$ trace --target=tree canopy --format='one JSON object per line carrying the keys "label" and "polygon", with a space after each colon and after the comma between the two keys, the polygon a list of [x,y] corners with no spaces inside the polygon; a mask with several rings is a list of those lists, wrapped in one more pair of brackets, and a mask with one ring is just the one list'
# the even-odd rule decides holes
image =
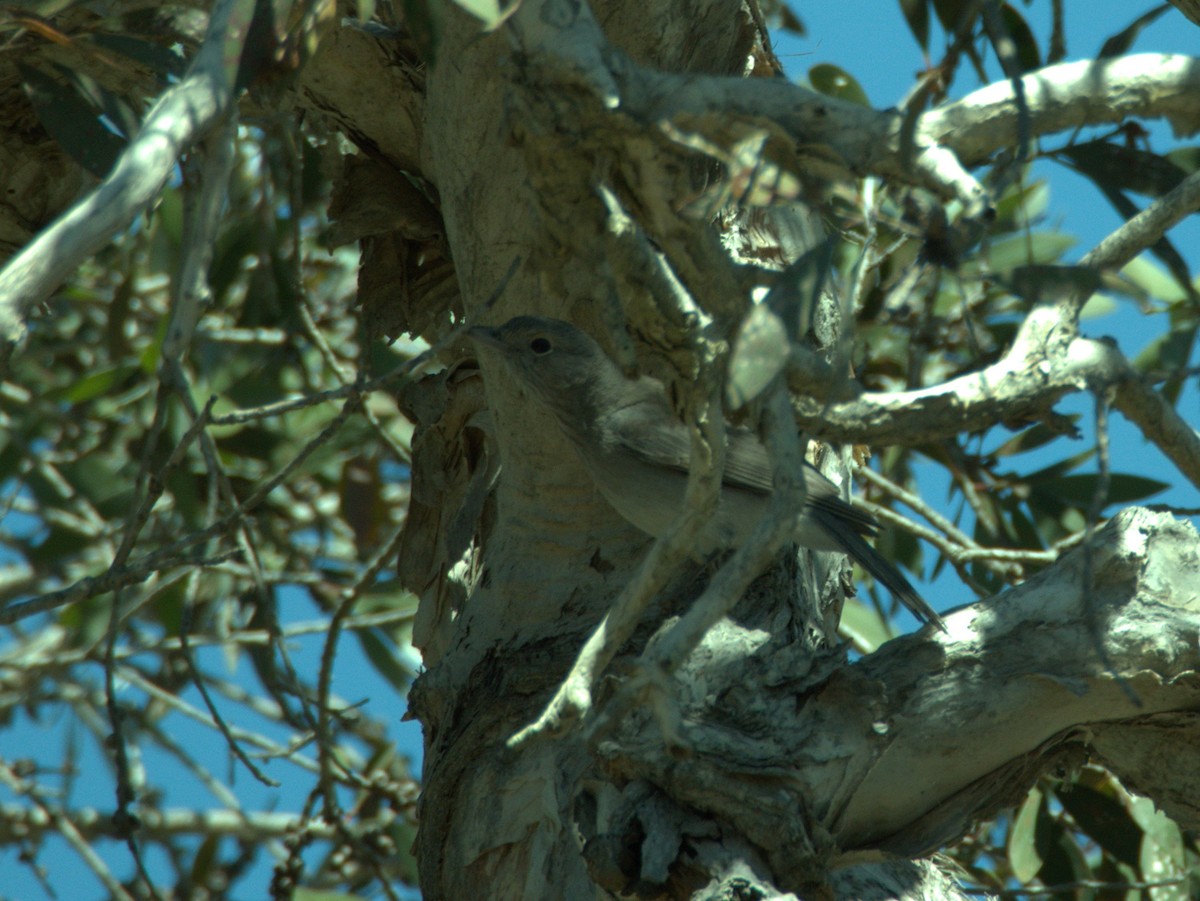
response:
{"label": "tree canopy", "polygon": [[[578,4],[574,0],[104,4],[28,0],[3,11],[0,237],[2,551],[0,558],[0,829],[4,868],[47,897],[753,897],[902,898],[1027,891],[1062,897],[1182,899],[1200,894],[1200,704],[1195,487],[1200,486],[1195,347],[1200,307],[1193,255],[1174,230],[1200,207],[1200,60],[1137,45],[1155,21],[1196,29],[1200,7],[1181,0],[1114,22],[1100,50],[1073,46],[1063,1],[901,0],[902,34],[928,58],[895,107],[871,106],[849,47],[812,66],[775,53],[778,42],[808,25],[804,7],[734,0]],[[607,505],[550,417],[463,338],[463,327],[522,314],[568,319],[591,333],[624,370],[660,378],[693,443],[688,497],[674,529],[652,542]],[[948,625],[906,634],[888,595],[838,554],[788,547],[800,460],[819,466],[883,526],[875,547],[910,576]],[[695,543],[718,498],[725,422],[756,430],[773,457],[778,498],[751,540],[728,555],[698,557]],[[1094,245],[1074,250],[1045,163],[1079,174],[1122,223]],[[423,776],[395,744],[401,715],[423,727]],[[1112,446],[1113,412],[1136,427],[1148,455]],[[949,611],[946,585],[974,602]]]}

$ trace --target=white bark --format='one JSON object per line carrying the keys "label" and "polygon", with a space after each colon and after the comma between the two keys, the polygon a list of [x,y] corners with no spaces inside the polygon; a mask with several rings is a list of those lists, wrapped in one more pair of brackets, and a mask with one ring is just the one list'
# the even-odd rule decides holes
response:
{"label": "white bark", "polygon": [[[1021,78],[1032,136],[1067,132],[1083,126],[1122,122],[1129,118],[1166,118],[1180,137],[1200,131],[1200,107],[1195,100],[1200,91],[1200,59],[1174,54],[1145,53],[1116,58],[1062,63],[1042,69]],[[1015,144],[1019,111],[1014,88],[1010,82],[998,82],[978,90],[957,101],[927,112],[921,118],[921,131],[950,148],[967,165],[979,164],[998,149]]]}
{"label": "white bark", "polygon": [[[925,855],[962,834],[970,825],[1022,797],[1040,774],[1066,763],[1098,758],[1128,785],[1139,786],[1185,828],[1200,826],[1200,756],[1180,755],[1169,774],[1160,768],[1164,735],[1174,748],[1200,737],[1200,646],[1200,595],[1195,592],[1198,539],[1194,529],[1166,515],[1131,508],[1097,534],[1090,553],[1081,548],[1015,590],[947,615],[948,636],[930,629],[894,640],[863,660],[819,679],[768,635],[728,627],[725,634],[712,633],[671,687],[687,742],[687,756],[666,757],[660,725],[648,710],[631,717],[597,748],[607,773],[621,780],[647,780],[683,804],[733,824],[769,857],[774,874],[802,871],[823,853],[831,866],[883,852],[909,856]],[[721,672],[722,663],[742,671],[744,690]],[[729,646],[751,649],[730,661]]]}

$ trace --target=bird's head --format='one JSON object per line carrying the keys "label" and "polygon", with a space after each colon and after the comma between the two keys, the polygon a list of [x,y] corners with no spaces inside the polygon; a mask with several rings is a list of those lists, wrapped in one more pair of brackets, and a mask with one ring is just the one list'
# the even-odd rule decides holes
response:
{"label": "bird's head", "polygon": [[498,327],[475,326],[465,332],[478,346],[495,352],[522,386],[558,414],[568,413],[573,418],[586,414],[594,404],[593,393],[597,388],[624,377],[617,366],[588,334],[568,322],[551,318],[519,316]]}

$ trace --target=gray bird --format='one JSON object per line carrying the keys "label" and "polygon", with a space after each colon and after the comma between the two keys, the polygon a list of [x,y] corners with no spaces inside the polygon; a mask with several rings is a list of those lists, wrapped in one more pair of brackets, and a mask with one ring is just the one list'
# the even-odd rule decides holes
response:
{"label": "gray bird", "polygon": [[[601,494],[623,518],[650,536],[663,536],[683,503],[690,455],[690,438],[687,427],[675,417],[662,383],[650,377],[628,378],[587,333],[562,320],[520,315],[498,328],[476,326],[465,332],[478,345],[496,350],[520,385],[552,414],[570,441]],[[803,470],[807,500],[795,520],[792,538],[799,545],[816,550],[843,552],[889,589],[919,619],[945,628],[939,616],[918,594],[905,577],[863,540],[878,532],[876,519],[841,500],[837,486],[806,462]],[[719,545],[733,547],[745,540],[762,516],[773,484],[767,450],[750,430],[729,428],[723,484],[713,531]]]}

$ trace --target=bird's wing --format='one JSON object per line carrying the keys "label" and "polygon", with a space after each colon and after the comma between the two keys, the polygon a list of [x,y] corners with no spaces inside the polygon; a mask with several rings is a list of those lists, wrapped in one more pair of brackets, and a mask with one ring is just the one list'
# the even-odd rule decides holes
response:
{"label": "bird's wing", "polygon": [[[729,434],[725,476],[725,483],[762,492],[771,492],[773,485],[771,469],[767,452],[754,434],[747,430],[731,430]],[[838,518],[860,535],[874,536],[878,530],[878,523],[870,514],[853,507],[843,500],[839,488],[818,470],[806,462],[803,471],[807,495],[806,506],[822,510]]]}
{"label": "bird's wing", "polygon": [[[689,468],[691,441],[688,429],[671,415],[663,416],[666,400],[662,399],[663,408],[647,401],[626,408],[613,416],[606,432],[627,452],[646,462],[686,474]],[[726,485],[761,494],[769,494],[773,488],[772,472],[767,452],[752,431],[741,429],[730,429],[727,434],[727,452],[724,479]],[[842,501],[838,487],[807,462],[803,467],[808,504],[839,517],[857,533],[872,536],[877,532],[878,525],[874,518]],[[657,423],[659,427],[649,429],[647,422]],[[670,422],[670,427],[662,427],[663,422]]]}
{"label": "bird's wing", "polygon": [[769,457],[764,447],[753,433],[744,429],[729,429],[727,433],[727,445],[724,481],[728,484],[766,494],[773,490],[773,480]]}
{"label": "bird's wing", "polygon": [[659,404],[654,398],[645,398],[639,402],[613,412],[598,431],[611,446],[606,450],[623,452],[652,465],[687,474],[690,460],[690,436],[686,427],[675,419],[664,397]]}
{"label": "bird's wing", "polygon": [[[689,468],[691,449],[691,437],[687,428],[675,418],[663,398],[660,403],[647,399],[616,412],[602,431],[627,451],[643,461],[687,474]],[[747,430],[731,429],[727,432],[727,450],[724,484],[766,495],[772,490],[771,469],[766,452],[753,433]],[[837,493],[830,482],[829,487]]]}

